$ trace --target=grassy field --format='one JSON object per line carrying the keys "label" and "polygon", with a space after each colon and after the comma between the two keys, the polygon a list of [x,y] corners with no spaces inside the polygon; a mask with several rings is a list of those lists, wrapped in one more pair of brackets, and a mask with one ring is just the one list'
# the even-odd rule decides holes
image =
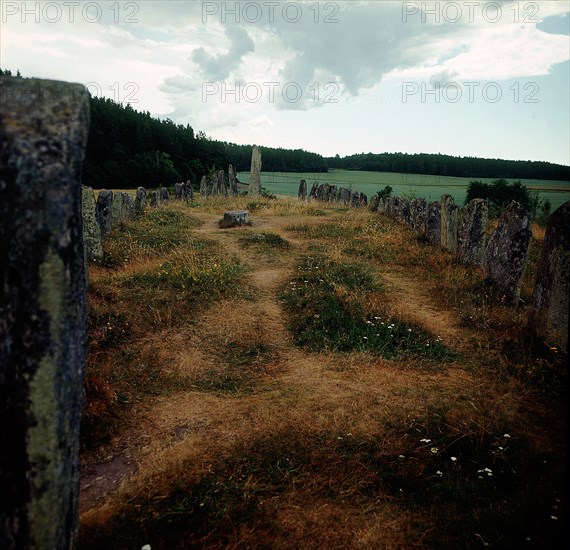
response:
{"label": "grassy field", "polygon": [[[395,196],[403,196],[412,193],[419,198],[423,198],[429,201],[439,200],[442,194],[451,194],[457,204],[463,204],[465,197],[465,191],[471,179],[479,179],[489,182],[493,179],[477,178],[466,178],[412,174],[387,173],[341,170],[332,170],[328,174],[302,173],[284,173],[262,172],[262,183],[269,191],[278,195],[296,196],[300,179],[305,179],[310,187],[314,181],[347,187],[363,192],[371,196],[388,184],[393,187]],[[540,196],[550,201],[554,210],[563,203],[570,199],[570,182],[566,181],[536,180],[521,180],[528,188],[539,192]],[[237,175],[241,182],[245,183],[249,182],[249,172],[241,172]]]}
{"label": "grassy field", "polygon": [[[239,197],[170,204],[116,228],[106,240],[104,259],[89,268],[88,313],[89,351],[81,435],[81,523],[77,549],[126,549],[150,544],[153,550],[197,548],[388,548],[563,548],[566,540],[564,370],[560,355],[532,340],[526,329],[528,309],[544,232],[536,229],[519,309],[494,302],[478,271],[459,266],[455,258],[386,218],[365,210],[293,200]],[[249,209],[252,226],[223,230],[217,225],[226,209]]]}

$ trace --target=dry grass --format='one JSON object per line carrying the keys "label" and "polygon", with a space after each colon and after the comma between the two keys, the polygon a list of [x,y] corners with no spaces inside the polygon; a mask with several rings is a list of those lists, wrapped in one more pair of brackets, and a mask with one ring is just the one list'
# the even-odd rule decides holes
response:
{"label": "dry grass", "polygon": [[[451,256],[415,237],[410,231],[370,212],[296,201],[240,198],[173,206],[169,209],[196,221],[191,227],[179,227],[183,241],[155,254],[127,254],[128,261],[109,268],[94,267],[90,292],[91,348],[85,419],[101,430],[83,431],[84,461],[96,464],[100,457],[120,453],[136,460],[138,470],[101,504],[84,502],[79,548],[185,548],[473,548],[558,547],[563,539],[562,480],[564,465],[563,403],[552,361],[534,354],[521,336],[528,312],[524,305],[514,312],[486,298],[478,272],[460,267]],[[280,298],[295,278],[301,258],[318,256],[333,271],[322,277],[344,301],[359,307],[365,316],[381,309],[442,339],[455,353],[443,362],[418,354],[388,358],[366,348],[341,353],[315,345],[312,352],[295,344],[300,334]],[[197,273],[230,258],[239,267],[230,284],[181,297],[180,272]],[[253,227],[220,231],[216,223],[229,208],[250,208]],[[477,308],[477,322],[467,322],[464,315]],[[361,266],[339,272],[335,265]],[[129,231],[115,237],[118,247]]]}

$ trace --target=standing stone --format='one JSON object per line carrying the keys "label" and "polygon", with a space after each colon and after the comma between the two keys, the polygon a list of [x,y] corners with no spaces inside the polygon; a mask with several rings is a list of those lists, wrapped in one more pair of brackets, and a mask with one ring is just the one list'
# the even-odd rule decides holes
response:
{"label": "standing stone", "polygon": [[426,233],[430,242],[434,244],[441,244],[441,202],[433,202],[428,206],[426,228]]}
{"label": "standing stone", "polygon": [[219,174],[215,173],[211,175],[210,184],[210,190],[209,195],[213,197],[214,197],[218,196],[219,192],[219,184],[218,175]]}
{"label": "standing stone", "polygon": [[457,253],[458,214],[458,208],[454,203],[453,198],[449,195],[446,194],[441,197],[441,222],[440,243],[443,248],[453,253]]}
{"label": "standing stone", "polygon": [[160,202],[167,204],[170,202],[170,197],[168,189],[166,187],[162,187],[161,189],[160,187]]}
{"label": "standing stone", "polygon": [[423,199],[416,199],[410,203],[411,215],[411,221],[413,229],[419,233],[425,235],[427,232],[427,227],[428,209],[426,201]]}
{"label": "standing stone", "polygon": [[568,350],[570,276],[570,201],[567,201],[552,214],[548,221],[533,295],[530,325],[535,334],[550,346],[557,346],[566,354]]}
{"label": "standing stone", "polygon": [[369,208],[370,211],[375,212],[378,210],[379,201],[379,197],[376,195],[374,195],[371,199],[370,201]]}
{"label": "standing stone", "polygon": [[200,188],[199,192],[201,197],[203,198],[207,197],[207,189],[208,189],[206,176],[202,176],[200,183]]}
{"label": "standing stone", "polygon": [[150,207],[153,208],[158,208],[158,207],[160,203],[160,192],[157,190],[151,192],[150,197]]}
{"label": "standing stone", "polygon": [[406,198],[402,198],[400,201],[400,221],[407,225],[411,225],[411,218],[410,201]]}
{"label": "standing stone", "polygon": [[378,200],[378,204],[377,211],[379,214],[384,214],[385,212],[385,199],[383,198],[379,198]]}
{"label": "standing stone", "polygon": [[532,234],[530,219],[530,213],[516,201],[512,201],[500,217],[496,228],[491,236],[484,256],[483,269],[488,282],[503,296],[508,304],[517,305],[518,303],[523,275],[526,267]]}
{"label": "standing stone", "polygon": [[184,184],[182,183],[176,183],[174,187],[174,190],[175,200],[182,200],[183,198],[183,190]]}
{"label": "standing stone", "polygon": [[143,214],[145,210],[146,206],[147,198],[147,194],[146,189],[142,187],[138,187],[137,189],[135,201],[135,215],[138,216]]}
{"label": "standing stone", "polygon": [[358,207],[360,203],[360,195],[359,193],[355,191],[351,191],[350,194],[350,204],[354,207]]}
{"label": "standing stone", "polygon": [[193,200],[194,194],[192,184],[190,180],[187,180],[183,187],[183,197],[186,202],[189,202]]}
{"label": "standing stone", "polygon": [[78,446],[86,353],[85,272],[81,211],[82,195],[80,176],[89,127],[89,94],[82,85],[41,80],[0,77],[0,289],[0,504],[0,547],[19,549],[69,549],[73,547],[78,523],[79,477]]}
{"label": "standing stone", "polygon": [[306,180],[302,179],[300,181],[298,192],[298,198],[305,200],[307,195],[307,185]]}
{"label": "standing stone", "polygon": [[390,196],[385,199],[385,213],[390,217],[394,218],[396,209],[395,206],[395,197]]}
{"label": "standing stone", "polygon": [[129,221],[135,218],[135,207],[133,199],[130,194],[126,192],[122,192],[122,221]]}
{"label": "standing stone", "polygon": [[224,196],[227,197],[228,195],[227,181],[224,170],[220,170],[218,173],[218,184],[219,194]]}
{"label": "standing stone", "polygon": [[84,247],[86,260],[90,261],[94,259],[103,259],[103,249],[102,244],[101,229],[96,216],[96,205],[94,192],[92,188],[88,187],[82,186],[82,213],[83,235]]}
{"label": "standing stone", "polygon": [[345,205],[349,204],[351,199],[351,195],[350,190],[345,188],[341,188],[340,191],[340,202]]}
{"label": "standing stone", "polygon": [[114,201],[113,192],[108,190],[103,189],[98,194],[96,206],[96,217],[100,227],[102,237],[105,237],[112,230],[113,210],[113,203]]}
{"label": "standing stone", "polygon": [[485,251],[486,239],[486,228],[488,216],[488,208],[485,200],[481,199],[473,199],[468,205],[464,213],[462,223],[458,235],[458,241],[457,254],[460,261],[466,265],[475,265],[479,266],[482,264]]}
{"label": "standing stone", "polygon": [[314,182],[312,186],[311,190],[309,194],[309,198],[311,199],[315,199],[317,198],[318,184],[317,182]]}
{"label": "standing stone", "polygon": [[330,200],[333,202],[337,202],[338,200],[338,190],[337,186],[334,186],[334,185],[330,187]]}
{"label": "standing stone", "polygon": [[254,196],[261,196],[261,170],[262,164],[261,157],[261,153],[258,146],[254,145],[252,153],[251,166],[248,194]]}
{"label": "standing stone", "polygon": [[364,208],[366,208],[368,204],[368,198],[366,194],[362,193],[360,193],[359,196],[359,207]]}
{"label": "standing stone", "polygon": [[237,179],[234,168],[232,164],[230,164],[228,170],[229,180],[230,192],[233,198],[238,196],[238,186]]}
{"label": "standing stone", "polygon": [[112,214],[112,227],[115,229],[122,220],[123,212],[123,196],[121,192],[113,193]]}

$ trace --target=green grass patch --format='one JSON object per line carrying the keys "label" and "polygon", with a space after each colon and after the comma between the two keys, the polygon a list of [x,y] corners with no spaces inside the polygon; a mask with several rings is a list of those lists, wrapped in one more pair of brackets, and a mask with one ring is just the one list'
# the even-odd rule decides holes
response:
{"label": "green grass patch", "polygon": [[254,246],[259,248],[263,248],[286,249],[290,247],[290,243],[279,235],[271,232],[265,232],[261,233],[250,233],[239,239],[240,244],[247,247],[250,246]]}
{"label": "green grass patch", "polygon": [[288,311],[290,331],[295,335],[296,344],[314,351],[327,350],[341,352],[358,351],[375,353],[390,358],[396,358],[408,355],[421,355],[439,359],[451,357],[451,352],[436,338],[418,327],[389,317],[383,312],[366,316],[363,306],[369,292],[378,292],[380,288],[369,270],[361,264],[347,264],[333,262],[322,257],[305,257],[297,268],[297,275],[289,284],[289,288],[282,293],[280,297]]}

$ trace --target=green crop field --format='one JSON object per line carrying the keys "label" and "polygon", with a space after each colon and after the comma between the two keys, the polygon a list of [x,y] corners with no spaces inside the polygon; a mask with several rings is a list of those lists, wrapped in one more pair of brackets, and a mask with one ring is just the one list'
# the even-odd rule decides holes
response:
{"label": "green crop field", "polygon": [[[350,188],[366,193],[369,197],[387,185],[392,186],[394,196],[411,195],[431,201],[439,200],[442,194],[450,194],[458,205],[464,202],[466,189],[470,181],[477,179],[488,182],[495,178],[468,178],[411,174],[342,170],[332,170],[327,173],[296,173],[262,172],[262,184],[269,192],[279,195],[296,196],[300,179],[306,179],[309,189],[313,182],[326,183]],[[533,190],[537,190],[541,197],[550,201],[554,210],[570,198],[570,182],[566,181],[538,180],[521,180],[524,185]],[[241,172],[237,175],[241,183],[247,183],[249,179],[249,172]]]}

